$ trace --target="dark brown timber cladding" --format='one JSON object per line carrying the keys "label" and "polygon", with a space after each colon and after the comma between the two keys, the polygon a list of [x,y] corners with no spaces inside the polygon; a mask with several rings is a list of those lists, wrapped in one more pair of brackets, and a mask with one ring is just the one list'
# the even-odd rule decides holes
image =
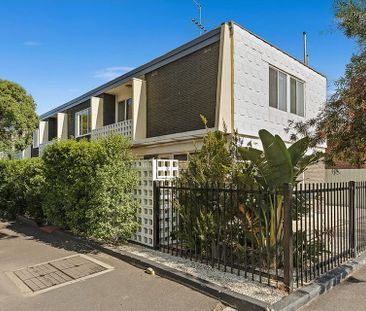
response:
{"label": "dark brown timber cladding", "polygon": [[219,42],[215,43],[151,72],[146,75],[147,85],[147,137],[152,137],[195,130],[201,129],[205,128],[200,118],[200,114],[204,115],[208,120],[208,126],[213,128],[215,121],[216,91],[217,83],[219,48]]}
{"label": "dark brown timber cladding", "polygon": [[75,137],[75,113],[77,113],[79,111],[86,109],[90,107],[90,100],[88,100],[78,105],[71,108],[67,111],[68,115],[68,137]]}

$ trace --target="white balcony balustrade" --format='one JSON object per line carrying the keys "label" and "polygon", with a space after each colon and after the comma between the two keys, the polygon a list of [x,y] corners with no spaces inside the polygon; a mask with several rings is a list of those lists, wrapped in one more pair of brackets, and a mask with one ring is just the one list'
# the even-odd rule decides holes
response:
{"label": "white balcony balustrade", "polygon": [[98,139],[106,137],[109,133],[118,133],[132,139],[132,119],[122,121],[105,126],[98,128],[92,130],[91,135],[91,139]]}

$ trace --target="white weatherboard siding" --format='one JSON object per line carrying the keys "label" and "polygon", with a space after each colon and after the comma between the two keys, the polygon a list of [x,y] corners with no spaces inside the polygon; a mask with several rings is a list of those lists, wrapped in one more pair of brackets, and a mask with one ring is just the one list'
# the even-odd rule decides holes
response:
{"label": "white weatherboard siding", "polygon": [[289,141],[289,136],[284,130],[288,125],[288,120],[304,120],[304,118],[298,116],[290,113],[289,80],[287,86],[288,91],[287,102],[287,112],[281,111],[275,108],[269,107],[269,67],[272,66],[305,82],[305,118],[310,118],[315,116],[321,106],[325,103],[326,97],[326,79],[322,76],[286,54],[274,47],[253,35],[239,26],[234,24],[233,34],[234,56],[234,128],[238,129],[239,134],[250,136],[258,136],[258,131],[263,128],[268,129],[271,133],[280,135],[285,141]]}

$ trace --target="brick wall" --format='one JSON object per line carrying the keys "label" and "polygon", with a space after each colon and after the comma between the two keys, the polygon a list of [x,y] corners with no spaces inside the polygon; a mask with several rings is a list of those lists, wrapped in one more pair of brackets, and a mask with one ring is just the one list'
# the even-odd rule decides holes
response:
{"label": "brick wall", "polygon": [[195,130],[204,128],[200,118],[200,114],[204,115],[208,120],[208,126],[213,128],[215,121],[216,91],[218,68],[219,42],[215,43],[164,66],[146,75],[147,85],[147,137],[152,137]]}

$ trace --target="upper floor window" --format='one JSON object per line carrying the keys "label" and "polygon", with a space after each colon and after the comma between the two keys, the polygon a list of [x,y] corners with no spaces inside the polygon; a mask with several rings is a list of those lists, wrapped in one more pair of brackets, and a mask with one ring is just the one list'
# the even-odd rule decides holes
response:
{"label": "upper floor window", "polygon": [[269,104],[271,107],[279,109],[283,111],[287,111],[287,75],[284,73],[280,71],[270,67],[269,70]]}
{"label": "upper floor window", "polygon": [[77,112],[75,116],[76,116],[75,120],[76,124],[75,128],[76,130],[76,137],[77,137],[89,134],[91,131],[91,110],[92,109],[88,108],[87,109]]}
{"label": "upper floor window", "polygon": [[[275,108],[279,109],[283,111],[288,111],[287,106],[287,101],[288,95],[290,102],[290,112],[297,115],[301,116],[305,116],[305,107],[304,86],[304,82],[300,81],[300,80],[274,68],[270,67],[269,70],[269,106]],[[289,78],[289,96],[288,93],[288,76]]]}
{"label": "upper floor window", "polygon": [[291,113],[292,113],[296,114],[300,116],[304,116],[305,109],[304,96],[304,83],[292,77],[290,79],[290,104],[291,102],[290,109]]}
{"label": "upper floor window", "polygon": [[131,119],[132,119],[132,98],[129,98],[118,102],[117,107],[117,122],[124,121]]}

